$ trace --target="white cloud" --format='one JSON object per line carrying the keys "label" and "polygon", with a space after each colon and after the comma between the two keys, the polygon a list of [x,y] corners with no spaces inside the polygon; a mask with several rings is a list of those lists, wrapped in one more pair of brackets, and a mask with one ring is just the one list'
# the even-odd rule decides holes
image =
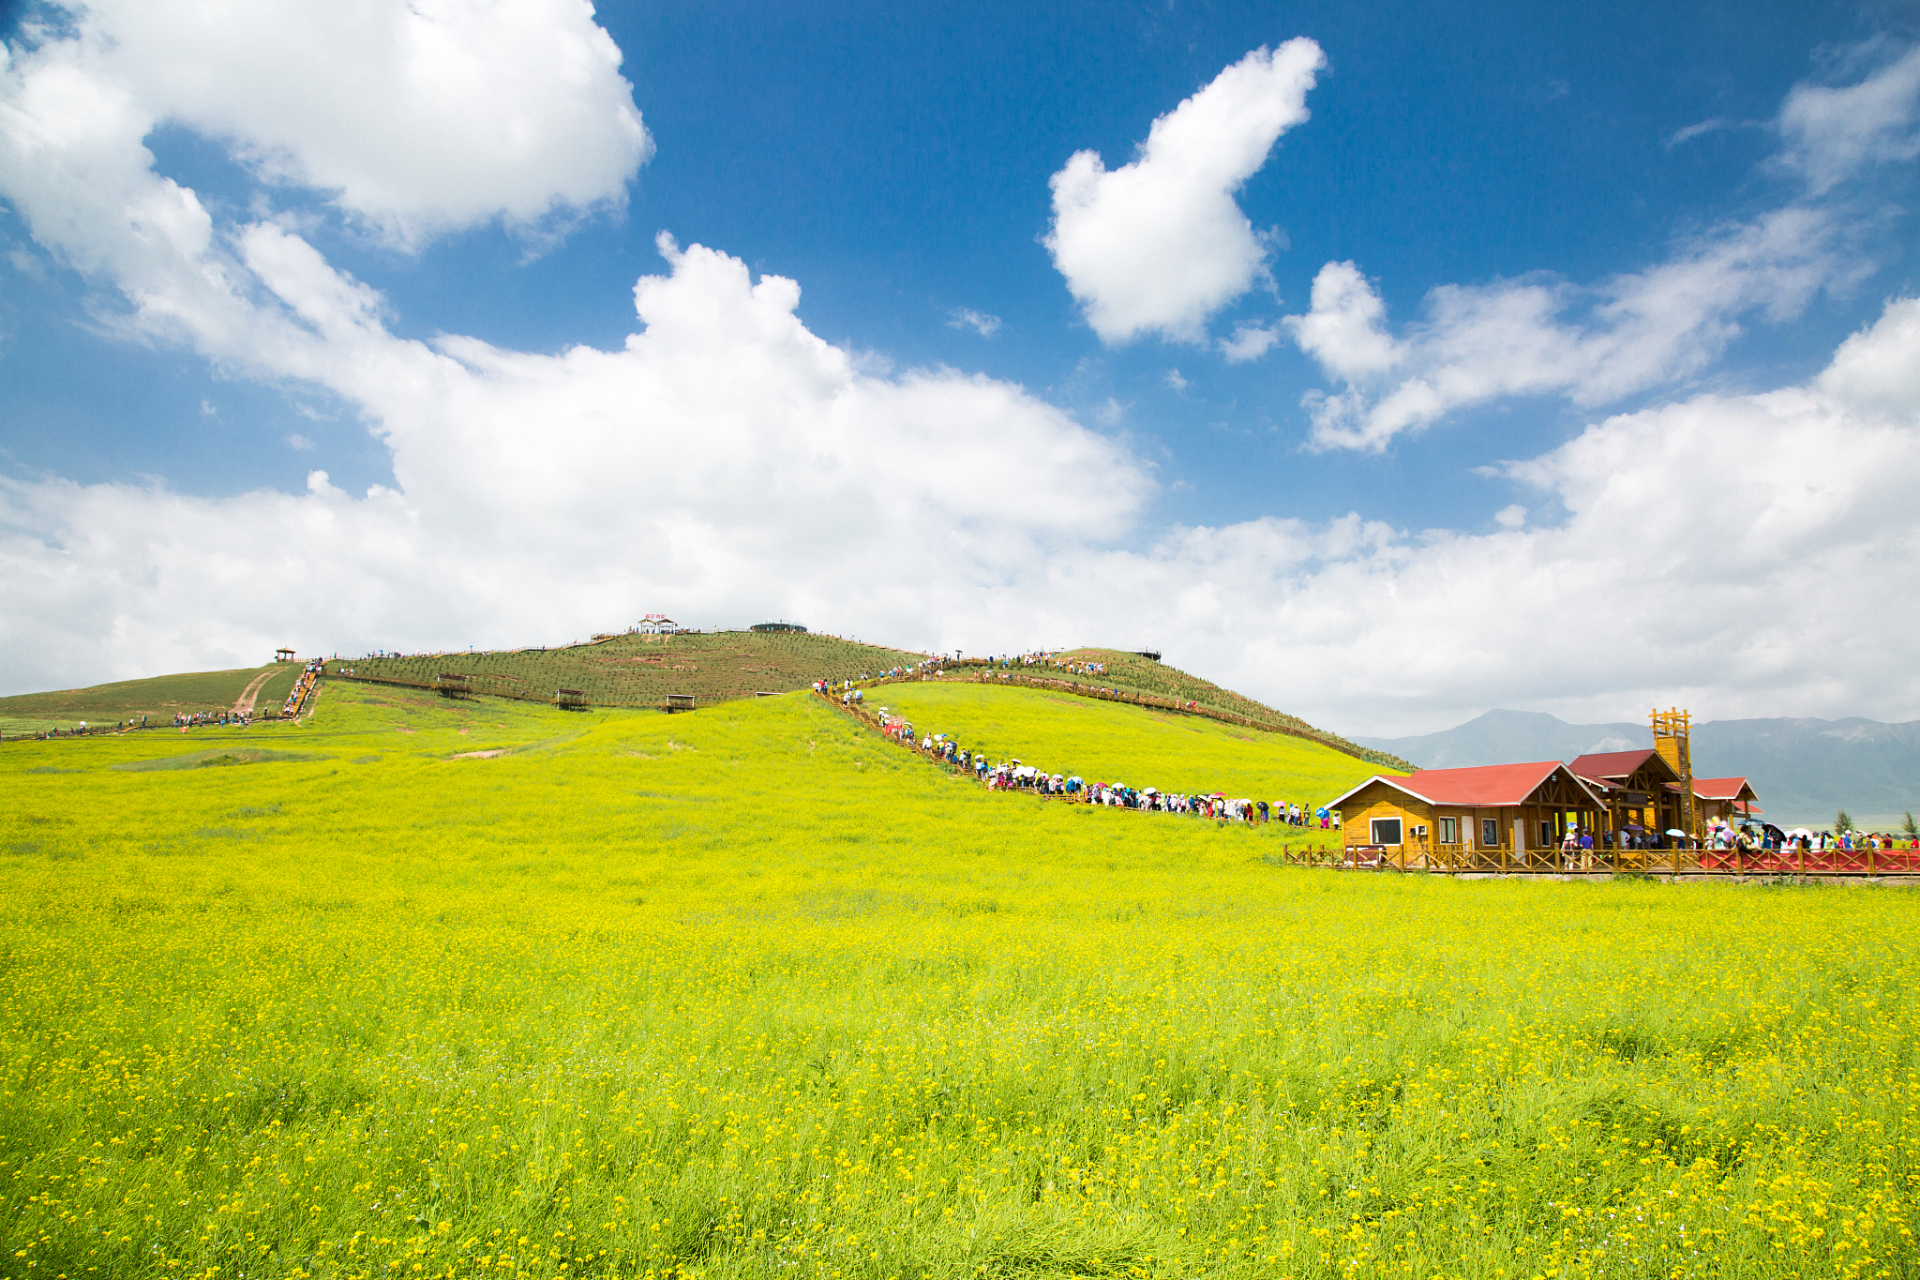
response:
{"label": "white cloud", "polygon": [[[1664,262],[1583,287],[1545,273],[1480,285],[1446,285],[1428,291],[1422,318],[1395,337],[1379,294],[1354,262],[1328,262],[1314,279],[1309,312],[1283,319],[1297,344],[1343,385],[1307,395],[1313,447],[1380,451],[1402,433],[1421,430],[1456,409],[1505,396],[1554,394],[1590,408],[1694,376],[1719,356],[1755,315],[1776,323],[1793,318],[1819,290],[1857,284],[1873,267],[1846,244],[1852,230],[1845,206],[1822,196],[1845,176],[1869,164],[1920,156],[1920,48],[1848,87],[1795,86],[1778,119],[1785,147],[1774,162],[1805,177],[1805,196],[1761,216],[1683,238]],[[1732,122],[1711,119],[1675,133],[1668,147]]]}
{"label": "white cloud", "polygon": [[1317,447],[1382,450],[1400,433],[1423,428],[1457,408],[1506,396],[1556,393],[1589,408],[1702,371],[1741,332],[1739,320],[1755,312],[1780,321],[1795,315],[1819,289],[1853,278],[1861,269],[1834,248],[1839,226],[1829,212],[1794,206],[1690,240],[1663,264],[1582,288],[1547,275],[1474,286],[1444,285],[1427,294],[1424,318],[1397,339],[1388,330],[1384,303],[1353,262],[1327,263],[1315,278],[1308,313],[1284,319],[1296,342],[1345,386],[1308,397]]}
{"label": "white cloud", "polygon": [[1177,368],[1170,368],[1163,379],[1168,387],[1177,392],[1183,392],[1190,384],[1189,380],[1184,377]]}
{"label": "white cloud", "polygon": [[1493,706],[1537,708],[1578,720],[1631,718],[1649,705],[1688,705],[1701,717],[1861,714],[1894,721],[1920,715],[1920,607],[1911,588],[1920,554],[1920,526],[1910,496],[1920,488],[1920,300],[1899,301],[1840,349],[1828,370],[1808,384],[1750,396],[1705,396],[1604,420],[1563,446],[1506,471],[1566,514],[1563,521],[1471,534],[1450,530],[1404,531],[1351,516],[1319,526],[1285,519],[1171,532],[1149,551],[1088,557],[1060,567],[1048,598],[1063,620],[1097,615],[1099,623],[1050,621],[1051,628],[1116,635],[1143,598],[1154,602],[1152,637],[1174,661],[1347,732],[1414,733],[1450,726]]}
{"label": "white cloud", "polygon": [[1800,173],[1815,194],[1823,193],[1862,169],[1875,164],[1920,157],[1920,45],[1857,83],[1841,87],[1804,84],[1796,86],[1783,106],[1778,123],[1785,146],[1779,161],[1783,166]]}
{"label": "white cloud", "polygon": [[1096,333],[1106,343],[1120,343],[1154,331],[1179,341],[1200,342],[1205,319],[1252,287],[1264,274],[1267,248],[1235,201],[1236,192],[1261,166],[1281,133],[1309,118],[1304,99],[1325,59],[1316,43],[1299,37],[1271,51],[1261,47],[1221,72],[1212,83],[1154,122],[1136,160],[1109,172],[1096,151],[1078,151],[1051,179],[1054,221],[1045,243]]}
{"label": "white cloud", "polygon": [[[858,372],[849,353],[816,337],[794,316],[799,286],[709,249],[662,241],[672,272],[641,279],[634,292],[641,327],[621,349],[531,356],[455,336],[431,346],[387,334],[378,297],[328,268],[306,242],[278,228],[255,226],[240,237],[241,256],[279,303],[270,311],[305,342],[254,352],[354,403],[390,449],[398,487],[350,498],[316,471],[305,494],[205,500],[158,487],[0,482],[0,588],[12,605],[0,629],[7,681],[15,687],[64,685],[104,672],[249,659],[277,636],[301,634],[303,649],[519,642],[599,631],[662,599],[679,615],[739,620],[763,613],[859,620],[866,635],[932,636],[941,619],[1045,564],[1047,549],[1123,534],[1150,489],[1145,469],[1123,450],[1010,384],[941,369],[881,377]],[[245,600],[209,630],[177,612],[178,599],[224,599],[253,572],[303,588]]]}
{"label": "white cloud", "polygon": [[[624,185],[653,146],[619,71],[620,53],[583,0],[354,0],[319,6],[295,0],[173,5],[144,0],[92,0],[74,9],[73,32],[15,56],[0,98],[0,175],[10,171],[7,194],[25,206],[42,243],[57,243],[86,270],[94,228],[75,226],[50,236],[49,209],[76,209],[75,183],[118,183],[162,234],[197,235],[199,203],[165,183],[125,181],[148,167],[143,140],[155,125],[174,123],[226,144],[265,181],[317,190],[352,218],[391,243],[411,247],[436,233],[498,218],[528,229],[624,199]],[[42,184],[39,200],[18,190],[24,179]]]}
{"label": "white cloud", "polygon": [[1279,342],[1283,331],[1279,325],[1265,326],[1244,324],[1237,326],[1231,337],[1220,342],[1220,350],[1230,362],[1238,363],[1247,362],[1257,359]]}
{"label": "white cloud", "polygon": [[1699,137],[1731,128],[1739,127],[1742,123],[1722,117],[1713,117],[1676,130],[1666,138],[1663,145],[1666,150],[1670,151]]}
{"label": "white cloud", "polygon": [[1002,322],[1000,317],[969,308],[961,307],[949,311],[948,327],[959,329],[971,329],[983,337],[992,337],[1001,326]]}
{"label": "white cloud", "polygon": [[295,433],[290,435],[285,439],[288,446],[298,452],[312,452],[315,448],[315,442],[310,438],[301,434]]}
{"label": "white cloud", "polygon": [[1495,513],[1495,522],[1505,529],[1516,529],[1522,527],[1526,522],[1528,511],[1524,506],[1516,503],[1508,506]]}

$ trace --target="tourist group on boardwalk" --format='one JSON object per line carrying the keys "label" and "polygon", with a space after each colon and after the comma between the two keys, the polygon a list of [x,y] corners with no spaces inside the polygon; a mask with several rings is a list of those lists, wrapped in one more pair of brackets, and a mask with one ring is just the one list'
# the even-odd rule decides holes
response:
{"label": "tourist group on boardwalk", "polygon": [[1338,831],[1339,816],[1324,806],[1316,808],[1309,802],[1231,797],[1222,792],[1171,793],[1152,786],[1138,788],[1119,782],[1088,781],[1079,776],[1051,772],[1016,758],[994,760],[983,752],[967,748],[945,733],[918,733],[911,722],[882,706],[871,716],[864,709],[864,691],[845,681],[837,687],[825,680],[814,685],[815,692],[839,704],[898,744],[974,778],[993,791],[1020,791],[1063,800],[1142,812],[1163,813],[1251,824],[1280,823],[1295,827]]}

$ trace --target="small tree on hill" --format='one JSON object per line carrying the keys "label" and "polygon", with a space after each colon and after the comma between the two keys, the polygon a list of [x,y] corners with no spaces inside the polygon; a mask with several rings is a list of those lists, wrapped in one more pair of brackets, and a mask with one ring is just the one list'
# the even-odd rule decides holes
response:
{"label": "small tree on hill", "polygon": [[1920,825],[1917,825],[1913,814],[1910,810],[1906,812],[1902,828],[1903,832],[1911,838],[1920,838]]}
{"label": "small tree on hill", "polygon": [[1836,833],[1843,833],[1852,829],[1853,821],[1844,808],[1840,808],[1836,815],[1834,829]]}

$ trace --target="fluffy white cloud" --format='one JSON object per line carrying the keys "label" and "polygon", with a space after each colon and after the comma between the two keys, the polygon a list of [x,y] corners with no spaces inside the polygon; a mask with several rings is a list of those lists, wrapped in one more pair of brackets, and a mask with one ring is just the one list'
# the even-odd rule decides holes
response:
{"label": "fluffy white cloud", "polygon": [[[619,71],[620,53],[584,0],[354,0],[317,6],[295,0],[222,0],[184,5],[138,0],[89,0],[73,7],[72,26],[18,57],[0,89],[12,198],[26,179],[41,185],[36,211],[84,208],[62,185],[79,181],[125,183],[148,169],[143,140],[155,126],[174,123],[228,144],[235,155],[266,181],[317,190],[350,216],[389,241],[409,247],[438,232],[498,218],[524,228],[624,199],[624,185],[650,153],[652,144]],[[156,235],[200,235],[196,200],[156,182],[136,182],[128,201],[147,204]],[[94,239],[80,226],[55,236],[84,266]]]}
{"label": "fluffy white cloud", "polygon": [[316,472],[307,493],[204,500],[153,487],[7,482],[0,489],[0,585],[12,605],[0,627],[8,683],[43,688],[108,672],[251,659],[291,634],[331,648],[513,642],[601,630],[650,607],[739,622],[761,612],[858,619],[876,635],[928,638],[970,602],[1041,573],[1051,551],[1125,533],[1149,487],[1145,469],[1121,449],[1008,383],[937,368],[886,377],[860,373],[848,353],[812,335],[794,315],[800,289],[789,279],[751,276],[737,258],[662,238],[672,273],[642,278],[634,292],[641,328],[616,352],[579,347],[556,356],[522,354],[453,336],[431,346],[390,336],[373,293],[335,272],[300,238],[260,224],[240,236],[240,257],[276,301],[277,327],[304,340],[258,353],[356,403],[391,451],[398,487],[349,498]]}
{"label": "fluffy white cloud", "polygon": [[1778,122],[1785,146],[1779,160],[1783,166],[1801,172],[1814,194],[1825,192],[1853,174],[1874,164],[1920,157],[1920,45],[1857,83],[1842,87],[1802,84],[1793,90],[1783,106]]}
{"label": "fluffy white cloud", "polygon": [[1108,172],[1097,152],[1078,151],[1051,180],[1054,218],[1045,243],[1094,330],[1107,343],[1119,343],[1155,331],[1180,341],[1199,341],[1206,318],[1251,288],[1265,271],[1266,247],[1234,199],[1236,192],[1262,165],[1280,134],[1309,117],[1304,100],[1325,60],[1314,41],[1298,37],[1271,51],[1262,47],[1225,69],[1206,87],[1154,122],[1136,160]]}
{"label": "fluffy white cloud", "polygon": [[[1920,156],[1920,48],[1841,88],[1801,84],[1788,95],[1777,124],[1785,146],[1774,163],[1803,177],[1804,197],[1766,215],[1688,238],[1665,263],[1582,287],[1546,274],[1476,286],[1446,285],[1428,292],[1422,319],[1396,338],[1388,328],[1384,302],[1354,262],[1328,262],[1314,279],[1309,311],[1283,320],[1297,344],[1343,385],[1307,396],[1315,447],[1383,451],[1400,433],[1422,429],[1458,408],[1506,396],[1558,393],[1581,407],[1598,406],[1696,374],[1720,355],[1753,314],[1779,322],[1795,316],[1819,289],[1853,284],[1871,268],[1843,246],[1849,223],[1844,208],[1819,199],[1843,178],[1870,164]],[[1728,122],[1713,120],[1682,130],[1668,143],[1673,144]]]}
{"label": "fluffy white cloud", "polygon": [[1835,251],[1836,220],[1821,209],[1791,207],[1693,240],[1666,263],[1582,289],[1552,277],[1530,277],[1482,286],[1446,285],[1428,293],[1424,318],[1399,338],[1389,333],[1383,300],[1353,262],[1327,263],[1314,278],[1309,312],[1284,319],[1297,344],[1346,385],[1334,393],[1309,396],[1316,446],[1382,450],[1400,433],[1425,427],[1457,408],[1505,396],[1558,393],[1583,406],[1595,406],[1693,374],[1707,366],[1740,331],[1740,318],[1757,312],[1777,320],[1795,315],[1817,291],[1860,269]]}
{"label": "fluffy white cloud", "polygon": [[[1920,477],[1920,301],[1897,301],[1810,383],[1755,396],[1703,397],[1610,419],[1509,473],[1537,496],[1487,533],[1405,530],[1355,515],[1321,524],[1275,519],[1169,531],[1142,551],[1115,545],[1138,528],[1148,476],[1132,456],[1009,385],[941,370],[875,378],[794,318],[797,287],[709,249],[668,247],[673,269],[635,289],[642,328],[619,350],[527,355],[451,338],[436,349],[386,336],[345,285],[330,294],[291,269],[276,280],[342,335],[325,377],[378,418],[400,486],[349,497],[316,472],[306,494],[207,500],[148,486],[0,483],[0,653],[15,688],[253,659],[288,638],[319,649],[551,641],[605,628],[647,608],[735,623],[778,612],[894,643],[988,650],[1048,640],[1156,643],[1174,660],[1339,729],[1393,733],[1433,729],[1502,704],[1608,720],[1674,701],[1713,717],[1776,714],[1920,716],[1920,614],[1908,589],[1920,542],[1909,499]],[[263,232],[257,257],[300,262],[298,242]]]}
{"label": "fluffy white cloud", "polygon": [[1124,634],[1141,601],[1151,602],[1149,635],[1175,660],[1350,732],[1415,733],[1449,726],[1495,705],[1550,710],[1576,720],[1632,718],[1647,706],[1677,703],[1709,717],[1861,714],[1896,720],[1920,715],[1920,610],[1913,591],[1920,536],[1911,495],[1920,489],[1920,300],[1902,300],[1840,348],[1828,370],[1808,384],[1745,397],[1704,396],[1599,422],[1559,449],[1510,467],[1512,477],[1537,493],[1538,522],[1511,508],[1493,532],[1407,531],[1353,517],[1319,526],[1271,519],[1217,529],[1175,530],[1147,553],[1112,553],[1064,565],[1048,599],[1063,616],[1104,607],[1100,634]]}
{"label": "fluffy white cloud", "polygon": [[1236,327],[1231,337],[1220,341],[1220,350],[1229,362],[1242,363],[1257,359],[1280,342],[1283,331],[1280,326],[1266,326],[1243,324]]}

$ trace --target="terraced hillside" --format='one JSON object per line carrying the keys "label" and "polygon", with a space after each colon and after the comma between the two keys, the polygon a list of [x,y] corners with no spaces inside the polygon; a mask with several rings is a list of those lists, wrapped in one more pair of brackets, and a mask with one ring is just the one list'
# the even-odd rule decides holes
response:
{"label": "terraced hillside", "polygon": [[888,685],[868,695],[869,711],[883,705],[912,722],[918,734],[945,732],[964,746],[998,760],[1016,758],[1051,772],[1177,793],[1220,792],[1239,797],[1318,804],[1385,769],[1301,736],[1247,729],[1198,717],[1028,688],[934,682]]}
{"label": "terraced hillside", "polygon": [[11,736],[75,727],[81,721],[110,724],[143,716],[169,721],[176,712],[218,712],[229,708],[259,675],[268,677],[256,695],[256,706],[263,710],[276,709],[289,693],[300,669],[298,664],[271,664],[255,668],[178,674],[58,691],[0,697],[0,735]]}
{"label": "terraced hillside", "polygon": [[593,706],[659,706],[668,694],[692,694],[698,704],[804,688],[819,679],[861,678],[922,661],[927,655],[814,634],[731,632],[669,635],[625,635],[563,648],[352,659],[330,665],[330,675],[352,671],[352,676],[427,688],[443,673],[466,675],[472,693],[549,701],[560,688],[580,690]]}

